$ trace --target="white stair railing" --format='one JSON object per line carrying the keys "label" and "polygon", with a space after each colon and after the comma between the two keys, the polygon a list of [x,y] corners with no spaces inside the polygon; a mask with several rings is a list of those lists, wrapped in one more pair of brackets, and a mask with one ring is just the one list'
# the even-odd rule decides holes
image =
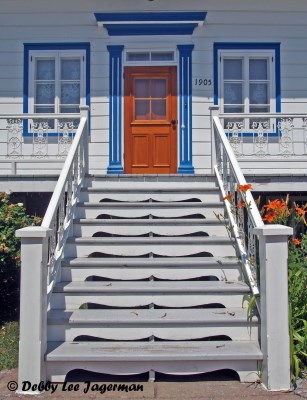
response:
{"label": "white stair railing", "polygon": [[237,187],[245,187],[247,183],[235,156],[218,117],[213,117],[213,124],[216,155],[216,164],[214,168],[223,198],[230,194],[230,200],[225,200],[225,205],[229,221],[229,228],[235,240],[242,262],[246,275],[254,295],[259,295],[258,280],[257,263],[259,259],[257,252],[258,245],[256,236],[253,231],[253,229],[264,225],[259,211],[250,190],[239,191]]}
{"label": "white stair railing", "polygon": [[60,278],[61,266],[61,261],[63,257],[65,244],[71,230],[74,211],[85,175],[88,170],[88,106],[82,106],[79,126],[70,148],[52,196],[44,218],[40,227],[29,227],[18,230],[15,235],[21,238],[21,277],[20,300],[20,331],[19,354],[19,387],[22,387],[22,381],[30,381],[33,385],[45,380],[45,355],[47,347],[47,312],[53,287]]}
{"label": "white stair railing", "polygon": [[260,343],[263,356],[263,361],[260,367],[262,381],[269,390],[289,390],[291,381],[290,372],[290,353],[288,307],[288,275],[287,271],[288,253],[288,236],[294,233],[292,228],[280,225],[264,225],[258,209],[250,190],[246,190],[247,183],[220,121],[217,107],[212,107],[211,112],[212,142],[212,168],[217,178],[224,201],[229,221],[228,229],[235,239],[238,253],[242,261],[243,270],[253,293],[259,301],[258,305],[261,321],[261,334]]}

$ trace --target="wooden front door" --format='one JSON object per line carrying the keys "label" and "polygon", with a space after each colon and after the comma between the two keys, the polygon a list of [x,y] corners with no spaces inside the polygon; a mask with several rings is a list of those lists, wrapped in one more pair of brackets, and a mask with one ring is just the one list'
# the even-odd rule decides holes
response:
{"label": "wooden front door", "polygon": [[124,150],[125,158],[124,165],[125,173],[136,174],[162,174],[177,173],[177,72],[176,67],[126,67],[124,71],[125,90],[124,109]]}

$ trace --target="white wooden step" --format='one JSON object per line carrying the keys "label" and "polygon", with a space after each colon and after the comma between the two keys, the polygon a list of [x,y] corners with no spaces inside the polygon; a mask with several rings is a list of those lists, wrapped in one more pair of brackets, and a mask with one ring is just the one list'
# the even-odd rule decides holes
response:
{"label": "white wooden step", "polygon": [[73,369],[84,369],[96,372],[123,375],[136,374],[153,370],[158,372],[175,374],[179,375],[206,372],[225,368],[234,370],[238,372],[242,381],[255,381],[258,363],[263,357],[257,342],[253,341],[212,341],[206,342],[196,341],[192,342],[188,341],[170,342],[118,342],[114,343],[106,342],[67,342],[63,343],[49,342],[49,350],[46,355],[47,367],[47,379],[54,381],[63,381],[67,373]]}
{"label": "white wooden step", "polygon": [[242,280],[242,269],[240,263],[237,259],[217,258],[210,257],[152,258],[86,258],[64,259],[62,263],[61,275],[63,281],[82,281],[91,276],[103,277],[110,279],[135,280],[140,279],[146,279],[152,276],[159,279],[182,280],[205,276],[213,276],[222,281],[227,280],[233,281]]}
{"label": "white wooden step", "polygon": [[92,236],[98,232],[103,232],[115,234],[131,235],[129,236],[146,234],[149,232],[156,234],[168,236],[189,234],[197,232],[204,232],[211,236],[212,235],[226,235],[226,229],[224,224],[216,218],[206,219],[98,219],[80,219],[74,220],[74,236]]}
{"label": "white wooden step", "polygon": [[197,281],[174,281],[170,282],[166,281],[129,281],[125,282],[119,281],[88,281],[82,282],[59,283],[55,286],[51,300],[51,308],[58,309],[74,310],[80,308],[81,304],[92,303],[114,307],[140,307],[152,304],[163,307],[173,307],[177,308],[198,306],[207,304],[218,303],[226,307],[240,307],[242,304],[243,295],[250,291],[248,286],[243,282]]}
{"label": "white wooden step", "polygon": [[185,256],[202,252],[206,252],[214,256],[218,256],[222,257],[229,256],[235,256],[235,251],[231,241],[228,237],[181,237],[109,237],[105,238],[101,237],[89,237],[71,238],[66,242],[65,257],[84,257],[96,252],[100,252],[122,256],[140,256],[150,252],[164,256]]}
{"label": "white wooden step", "polygon": [[152,336],[165,340],[184,340],[199,339],[219,335],[225,335],[234,340],[258,340],[257,317],[253,319],[251,327],[247,322],[247,310],[242,308],[222,309],[212,309],[129,309],[97,310],[77,310],[73,312],[53,310],[48,313],[48,341],[74,341],[79,335],[84,335],[111,340],[138,340],[148,338]]}
{"label": "white wooden step", "polygon": [[203,200],[220,201],[221,199],[219,188],[213,185],[207,186],[198,183],[190,184],[154,184],[141,184],[133,183],[117,185],[108,184],[102,185],[95,185],[95,187],[83,187],[80,194],[80,201],[100,201],[103,199],[110,199],[122,201],[144,201],[150,199],[158,201],[181,201],[192,198]]}
{"label": "white wooden step", "polygon": [[105,189],[109,191],[113,191],[148,192],[156,192],[154,191],[172,193],[182,192],[190,190],[213,190],[219,188],[215,178],[212,176],[210,180],[201,178],[197,176],[192,177],[176,176],[169,177],[167,176],[154,176],[152,175],[146,178],[134,175],[130,179],[126,176],[119,177],[119,179],[115,179],[112,177],[105,179],[101,177],[96,177],[93,179],[85,179],[84,190],[91,189]]}
{"label": "white wooden step", "polygon": [[75,215],[76,218],[96,218],[101,215],[106,215],[104,214],[128,218],[138,218],[150,215],[163,218],[175,218],[187,216],[194,214],[199,214],[209,218],[214,218],[214,212],[219,213],[224,213],[224,207],[222,202],[205,202],[201,203],[195,202],[159,202],[147,203],[131,202],[119,203],[79,202],[77,205]]}

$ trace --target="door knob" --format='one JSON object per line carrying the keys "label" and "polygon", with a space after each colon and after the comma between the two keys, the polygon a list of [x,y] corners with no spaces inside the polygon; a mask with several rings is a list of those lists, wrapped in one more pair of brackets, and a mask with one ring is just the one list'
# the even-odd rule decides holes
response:
{"label": "door knob", "polygon": [[171,124],[175,125],[177,122],[175,119],[172,119],[171,122]]}

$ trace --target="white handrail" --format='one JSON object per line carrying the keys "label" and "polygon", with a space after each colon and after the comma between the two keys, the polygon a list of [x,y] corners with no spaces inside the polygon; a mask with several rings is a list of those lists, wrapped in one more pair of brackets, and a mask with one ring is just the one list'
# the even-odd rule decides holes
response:
{"label": "white handrail", "polygon": [[[253,295],[259,295],[259,286],[257,280],[257,273],[255,269],[256,253],[256,238],[253,233],[253,229],[264,225],[260,213],[250,190],[244,191],[238,190],[238,186],[245,186],[247,183],[220,121],[217,116],[212,116],[213,138],[216,142],[215,148],[217,164],[214,169],[223,198],[230,194],[238,193],[232,202],[225,199],[225,206],[228,217],[230,229],[236,243],[238,252],[240,254],[245,274],[250,285]],[[244,201],[248,219],[244,223],[244,210],[236,207],[239,199]],[[245,237],[246,229],[247,224],[247,230],[248,238]]]}
{"label": "white handrail", "polygon": [[286,113],[265,113],[258,115],[254,113],[221,113],[220,115],[219,113],[219,118],[223,119],[228,118],[232,119],[235,118],[259,118],[263,119],[268,118],[307,118],[307,113],[304,114],[300,113],[290,113],[292,114]]}
{"label": "white handrail", "polygon": [[[213,120],[216,127],[221,141],[228,155],[229,161],[232,166],[233,171],[237,180],[238,184],[242,185],[246,185],[247,183],[237,160],[230,144],[227,138],[223,128],[218,117],[213,117]],[[263,222],[257,206],[253,197],[250,191],[247,191],[245,194],[246,201],[249,206],[249,210],[255,227],[262,226]]]}
{"label": "white handrail", "polygon": [[47,302],[49,303],[53,288],[58,280],[61,263],[64,253],[65,244],[71,232],[72,221],[77,201],[88,165],[88,121],[87,117],[88,107],[82,107],[80,121],[76,134],[70,147],[62,169],[41,225],[44,229],[52,229],[53,232],[49,239],[48,252],[48,265]]}
{"label": "white handrail", "polygon": [[45,114],[41,113],[43,114],[0,114],[0,119],[20,119],[24,120],[31,119],[70,119],[72,118],[77,119],[81,116],[80,115],[79,113],[64,114]]}
{"label": "white handrail", "polygon": [[50,228],[52,219],[53,219],[57,209],[60,199],[61,194],[65,187],[69,173],[71,169],[72,165],[74,159],[83,134],[84,128],[87,123],[87,118],[82,117],[73,142],[71,146],[67,156],[55,188],[49,204],[43,220],[41,226],[48,228]]}

